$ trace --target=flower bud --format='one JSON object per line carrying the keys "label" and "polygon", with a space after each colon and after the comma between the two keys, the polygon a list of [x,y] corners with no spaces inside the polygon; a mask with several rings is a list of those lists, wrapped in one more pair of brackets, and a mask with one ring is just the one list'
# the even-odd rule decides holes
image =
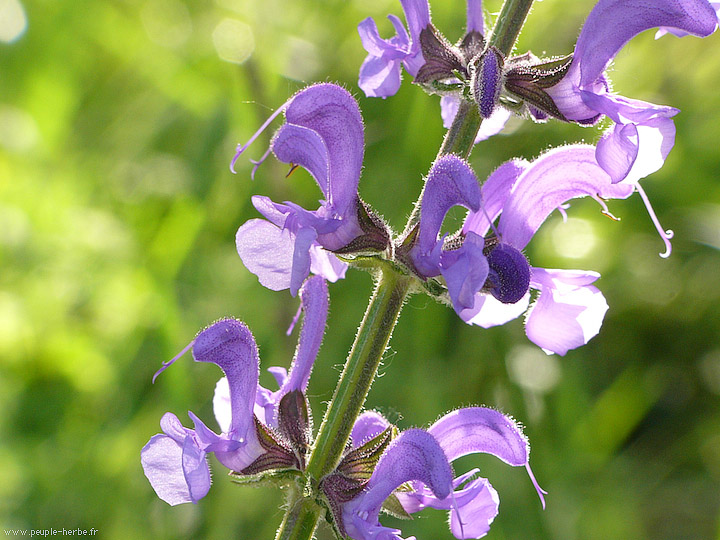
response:
{"label": "flower bud", "polygon": [[478,106],[481,117],[485,119],[490,117],[499,99],[503,84],[503,72],[504,58],[501,52],[495,47],[491,47],[476,58],[471,66],[471,87],[474,99]]}

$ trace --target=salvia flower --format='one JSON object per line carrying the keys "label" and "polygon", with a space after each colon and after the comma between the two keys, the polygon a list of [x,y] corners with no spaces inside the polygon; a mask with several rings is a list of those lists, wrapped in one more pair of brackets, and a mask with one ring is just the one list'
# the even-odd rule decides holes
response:
{"label": "salvia flower", "polygon": [[259,357],[256,343],[249,329],[241,322],[234,319],[223,319],[203,330],[177,357],[163,365],[158,375],[191,347],[195,361],[215,363],[223,370],[225,377],[218,383],[213,404],[216,418],[223,432],[216,434],[191,412],[188,413],[196,429],[185,428],[174,414],[166,412],[161,421],[162,433],[152,437],[142,450],[141,461],[146,476],[159,497],[170,505],[197,501],[206,495],[211,483],[207,455],[212,452],[223,465],[239,474],[256,474],[271,469],[304,468],[304,454],[309,444],[310,420],[304,393],[324,332],[328,308],[327,285],[321,277],[315,276],[307,281],[301,290],[302,308],[305,313],[299,342],[289,376],[277,368],[272,369],[280,384],[280,389],[273,393],[259,385]]}
{"label": "salvia flower", "polygon": [[[345,89],[333,84],[317,84],[304,89],[291,98],[281,109],[285,111],[286,122],[272,138],[271,149],[280,161],[304,167],[312,174],[324,196],[317,210],[309,211],[292,202],[276,203],[264,196],[253,196],[252,203],[266,219],[253,219],[240,226],[236,236],[237,250],[246,267],[257,276],[263,285],[273,290],[289,289],[294,296],[311,271],[333,281],[343,277],[347,264],[339,260],[333,253],[354,253],[366,250],[384,250],[387,245],[388,234],[384,224],[359,200],[358,189],[364,151],[363,121],[356,101]],[[238,148],[234,161],[247,145]]]}
{"label": "salvia flower", "polygon": [[[444,156],[437,160],[429,172],[421,207],[419,224],[397,251],[398,257],[421,278],[443,277],[454,309],[466,323],[488,327],[505,323],[526,312],[526,331],[529,339],[547,351],[563,355],[569,350],[581,346],[598,333],[608,306],[599,290],[593,284],[600,275],[590,271],[545,269],[532,267],[522,252],[535,233],[552,211],[574,198],[590,196],[598,200],[607,213],[605,199],[629,197],[637,186],[629,183],[614,184],[609,175],[596,163],[594,146],[572,145],[551,150],[532,162],[513,160],[504,164],[491,174],[481,189],[474,173],[466,163],[456,156]],[[464,206],[469,212],[461,231],[454,234],[439,235],[446,212],[454,205]],[[530,308],[530,289],[538,290],[538,297]],[[492,223],[499,217],[497,227]]]}
{"label": "salvia flower", "polygon": [[629,40],[647,29],[658,27],[677,33],[704,37],[713,33],[718,24],[718,15],[707,0],[657,0],[650,2],[619,0],[599,0],[588,16],[576,44],[572,62],[562,80],[546,90],[566,119],[583,124],[593,124],[604,114],[614,122],[614,126],[605,133],[597,146],[597,160],[616,183],[628,179],[633,182],[659,169],[674,144],[675,128],[671,117],[678,113],[677,109],[623,97],[611,92],[609,82],[604,72],[609,63]]}
{"label": "salvia flower", "polygon": [[485,50],[484,21],[481,0],[468,0],[466,32],[456,45],[452,45],[432,24],[428,0],[400,0],[408,26],[408,31],[395,15],[388,15],[397,34],[387,40],[380,37],[375,21],[369,17],[358,25],[361,42],[368,54],[360,70],[358,85],[368,97],[388,97],[394,95],[400,87],[402,67],[428,92],[440,94],[441,113],[444,126],[449,128],[457,112],[466,83],[471,83],[474,95],[466,98],[478,100],[479,109],[486,120],[481,126],[476,141],[483,140],[497,133],[503,128],[511,113],[506,109],[496,106],[502,85],[502,57],[497,50]]}
{"label": "salvia flower", "polygon": [[467,0],[467,24],[466,33],[457,46],[453,46],[432,26],[428,0],[401,0],[410,34],[395,15],[388,16],[396,31],[395,36],[387,40],[381,38],[374,20],[368,17],[357,26],[362,43],[368,54],[360,70],[359,85],[368,97],[386,97],[394,95],[400,87],[402,66],[419,83],[441,92],[443,85],[433,86],[436,82],[448,81],[459,75],[470,79],[470,62],[484,49],[482,0]]}
{"label": "salvia flower", "polygon": [[[498,510],[499,498],[487,479],[476,477],[478,470],[474,469],[455,478],[450,463],[463,456],[475,453],[493,454],[511,466],[525,466],[542,499],[543,491],[537,486],[529,466],[529,445],[519,426],[511,419],[494,410],[481,407],[472,407],[454,411],[444,416],[427,429],[411,429],[402,433],[385,448],[371,476],[360,492],[333,507],[336,524],[340,532],[356,540],[383,539],[389,540],[400,539],[401,531],[383,526],[379,521],[380,510],[407,516],[429,507],[450,511],[450,528],[453,535],[458,539],[479,538],[486,534]],[[364,422],[372,425],[371,435],[379,433],[385,424],[376,412],[371,418],[365,417]]]}
{"label": "salvia flower", "polygon": [[[519,256],[540,226],[553,210],[560,208],[571,199],[589,196],[597,200],[606,213],[605,199],[628,198],[635,191],[632,184],[613,184],[609,176],[597,163],[593,147],[589,145],[572,145],[551,150],[531,163],[519,160],[510,161],[492,173],[482,188],[483,206],[482,211],[469,213],[463,227],[463,234],[490,235],[487,241],[496,245],[490,256],[501,246],[508,255],[498,260],[497,275],[493,285],[502,291],[503,281],[508,281],[504,288],[515,292],[515,302],[503,302],[502,294],[476,294],[474,306],[458,313],[465,322],[486,327],[504,323],[526,311],[530,298],[528,291],[518,297],[521,290],[515,285],[519,282],[525,284],[525,266]],[[547,351],[563,355],[569,350],[583,345],[598,333],[608,306],[599,290],[592,285],[600,275],[590,271],[545,269],[530,266],[529,287],[539,292],[537,299],[527,312],[525,324],[529,339]],[[499,217],[497,228],[491,224]]]}
{"label": "salvia flower", "polygon": [[481,290],[487,279],[489,268],[484,252],[484,238],[472,232],[466,235],[462,244],[454,243],[445,236],[439,238],[439,232],[446,214],[454,206],[459,205],[473,211],[481,210],[481,193],[477,178],[467,163],[455,155],[446,155],[437,159],[429,171],[421,204],[421,218],[416,230],[404,247],[397,250],[397,256],[423,278],[430,278],[442,275],[446,281],[450,298],[455,309],[459,312],[463,309],[474,305],[475,294]]}

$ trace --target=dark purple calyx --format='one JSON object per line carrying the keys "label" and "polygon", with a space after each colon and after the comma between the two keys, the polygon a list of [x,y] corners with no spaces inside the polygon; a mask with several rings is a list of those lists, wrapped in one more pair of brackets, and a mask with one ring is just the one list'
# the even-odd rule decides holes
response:
{"label": "dark purple calyx", "polygon": [[518,250],[507,244],[487,242],[489,249],[486,253],[489,266],[489,274],[484,289],[502,303],[515,303],[522,299],[529,290],[530,280],[530,266],[524,255]]}
{"label": "dark purple calyx", "polygon": [[537,121],[544,121],[550,116],[564,121],[568,121],[559,109],[552,98],[546,91],[560,82],[566,75],[572,62],[572,55],[551,59],[539,59],[529,52],[523,55],[514,57],[509,59],[506,66],[504,85],[505,89],[509,93],[525,103],[532,118]]}

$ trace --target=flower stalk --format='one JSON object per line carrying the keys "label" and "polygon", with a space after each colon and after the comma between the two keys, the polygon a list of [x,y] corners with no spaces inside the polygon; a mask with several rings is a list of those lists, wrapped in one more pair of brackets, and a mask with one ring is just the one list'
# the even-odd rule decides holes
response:
{"label": "flower stalk", "polygon": [[276,534],[275,540],[308,540],[312,539],[320,518],[322,511],[321,507],[310,498],[293,496],[289,502],[289,507],[281,525]]}
{"label": "flower stalk", "polygon": [[[319,480],[334,470],[340,460],[350,436],[354,421],[360,413],[412,283],[412,278],[401,275],[393,270],[383,268],[342,373],[319,430],[306,470],[310,491],[316,492]],[[302,499],[291,505],[275,540],[310,540],[315,529],[312,520],[316,522],[320,515],[312,501]]]}
{"label": "flower stalk", "polygon": [[[344,368],[317,435],[305,472],[310,493],[316,493],[319,480],[333,471],[340,461],[350,435],[355,418],[359,415],[414,279],[400,274],[391,268],[383,266],[374,292],[359,328]],[[442,144],[439,155],[454,154],[467,158],[471,151],[482,120],[476,106],[469,102],[463,102]],[[301,497],[291,503],[276,536],[276,540],[311,540],[321,514],[320,506],[308,497]],[[506,0],[489,41],[507,56],[512,49],[532,4],[532,0]],[[408,226],[419,215],[418,204],[409,221]]]}
{"label": "flower stalk", "polygon": [[488,47],[495,46],[505,57],[509,56],[516,42],[523,25],[532,5],[533,0],[506,0],[503,5],[495,26],[488,41]]}

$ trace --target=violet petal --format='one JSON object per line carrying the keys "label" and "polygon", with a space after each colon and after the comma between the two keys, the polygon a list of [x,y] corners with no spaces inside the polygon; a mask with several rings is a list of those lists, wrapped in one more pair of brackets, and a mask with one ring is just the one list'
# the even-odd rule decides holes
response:
{"label": "violet petal", "polygon": [[[327,201],[339,215],[344,216],[356,199],[364,152],[364,143],[363,122],[357,102],[348,91],[334,84],[323,83],[311,86],[301,91],[295,96],[285,112],[287,123],[307,128],[317,133],[327,149],[328,177]],[[281,162],[294,162],[288,158],[297,156],[285,156],[281,148],[272,147]]]}
{"label": "violet petal", "polygon": [[172,506],[189,502],[195,502],[206,494],[210,486],[209,470],[206,460],[202,464],[198,458],[198,468],[204,467],[207,472],[207,476],[201,473],[196,473],[191,480],[196,484],[191,488],[183,470],[183,445],[167,435],[159,434],[152,437],[141,451],[141,462],[145,474],[158,497]]}
{"label": "violet petal", "polygon": [[550,213],[564,203],[573,198],[589,196],[605,198],[628,198],[633,193],[633,186],[620,184],[613,185],[610,177],[598,164],[595,157],[595,148],[589,145],[571,145],[551,150],[533,162],[523,173],[517,181],[510,196],[505,205],[497,228],[503,240],[518,249],[523,249]]}
{"label": "violet petal", "polygon": [[298,345],[289,375],[285,382],[282,386],[278,400],[286,393],[295,390],[306,391],[312,368],[324,336],[328,311],[328,289],[326,281],[321,276],[313,276],[307,280],[300,291],[300,294],[304,316]]}
{"label": "violet petal", "polygon": [[482,5],[482,0],[467,0],[467,25],[466,29],[468,33],[476,31],[483,35],[484,35],[484,25]]}
{"label": "violet petal", "polygon": [[582,29],[576,45],[573,63],[578,65],[581,73],[579,86],[591,85],[602,73],[610,61],[629,40],[645,30],[656,27],[663,27],[676,29],[702,37],[709,35],[715,30],[718,20],[715,12],[707,0],[654,0],[650,2],[643,0],[599,0],[589,15]]}
{"label": "violet petal", "polygon": [[506,201],[509,197],[513,186],[521,175],[530,165],[526,160],[514,159],[504,163],[493,172],[484,183],[481,190],[482,198],[482,206],[478,211],[469,213],[463,226],[463,232],[467,233],[470,231],[483,236],[490,230],[490,220],[494,221],[500,214]]}
{"label": "violet petal", "polygon": [[456,410],[445,415],[428,428],[428,432],[434,436],[451,462],[465,455],[476,453],[486,453],[494,455],[506,463],[515,466],[524,466],[529,460],[529,445],[519,426],[510,418],[495,410],[483,407],[471,407]]}
{"label": "violet petal", "polygon": [[448,496],[452,488],[452,470],[442,449],[436,440],[426,431],[419,429],[411,429],[404,432],[390,444],[381,457],[364,491],[343,506],[342,515],[343,523],[350,537],[363,540],[376,537],[378,533],[397,532],[381,526],[378,522],[378,515],[383,502],[398,487],[404,483],[414,480],[425,483],[438,498],[443,499]]}
{"label": "violet petal", "polygon": [[242,322],[232,319],[222,319],[198,334],[193,347],[193,356],[196,361],[216,363],[226,375],[229,384],[232,416],[231,426],[228,434],[231,439],[242,440],[253,425],[253,411],[259,375],[259,360],[256,343],[249,329]]}
{"label": "violet petal", "polygon": [[411,256],[418,271],[427,276],[438,275],[438,262],[433,255],[433,251],[438,241],[438,234],[446,214],[450,208],[456,205],[460,205],[473,210],[478,210],[480,205],[480,189],[476,176],[467,163],[453,154],[441,156],[431,167],[426,184],[421,205],[421,216],[417,244],[411,251]]}
{"label": "violet petal", "polygon": [[591,284],[599,277],[598,273],[578,270],[552,270],[533,268],[533,287],[540,289],[540,295],[529,311],[526,322],[526,332],[529,339],[547,352],[564,355],[570,350],[584,345],[599,332],[605,314],[608,308],[607,302],[601,292]]}
{"label": "violet petal", "polygon": [[374,411],[366,411],[359,415],[353,426],[351,434],[352,445],[354,449],[360,446],[366,441],[378,435],[386,429],[391,424],[381,415]]}
{"label": "violet petal", "polygon": [[281,229],[269,222],[261,219],[250,219],[238,229],[236,236],[236,245],[238,253],[247,269],[258,277],[261,284],[269,289],[277,291],[286,289],[290,287],[295,240],[290,231]]}

